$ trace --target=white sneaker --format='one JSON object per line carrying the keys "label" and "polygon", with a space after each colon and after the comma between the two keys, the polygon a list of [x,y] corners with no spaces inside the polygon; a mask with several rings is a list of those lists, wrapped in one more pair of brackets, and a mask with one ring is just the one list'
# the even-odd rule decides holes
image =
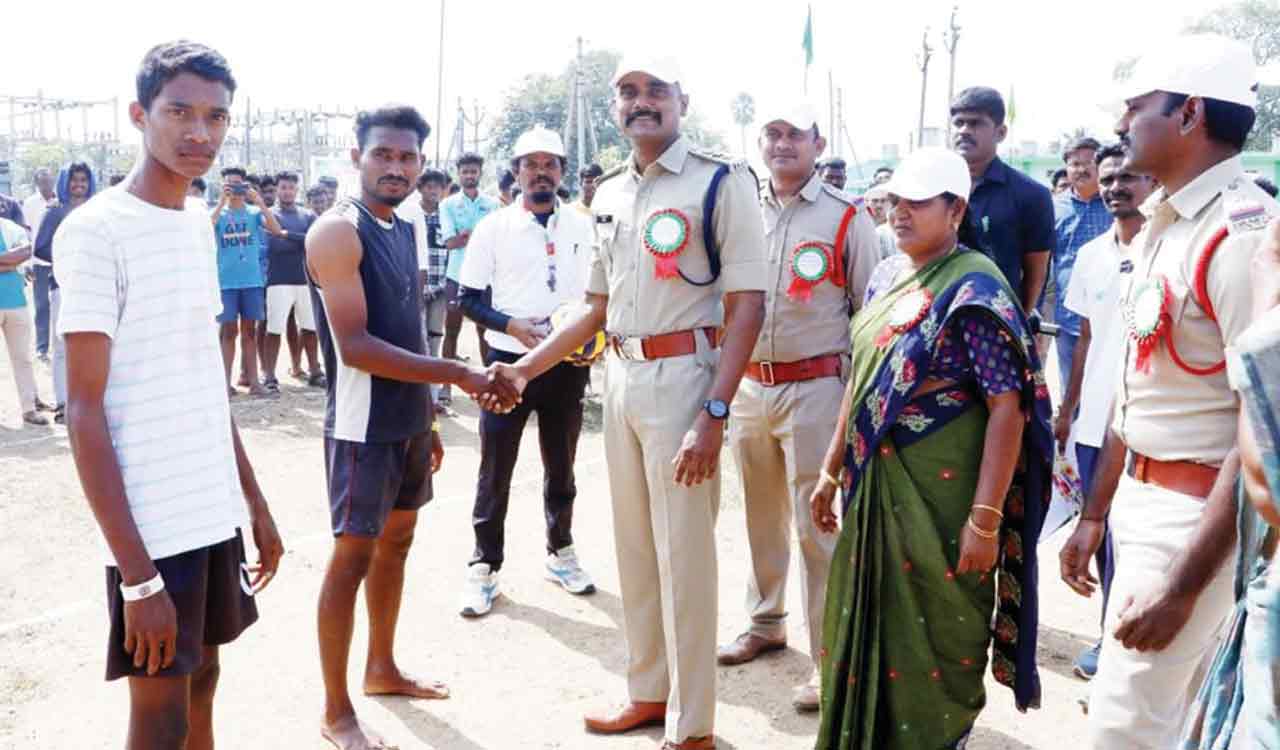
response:
{"label": "white sneaker", "polygon": [[546,568],[547,578],[563,586],[569,593],[577,595],[591,594],[595,592],[595,587],[589,575],[581,568],[572,545],[559,550],[553,554],[548,555],[546,562]]}
{"label": "white sneaker", "polygon": [[467,579],[464,585],[461,601],[460,614],[464,617],[474,618],[488,614],[491,610],[494,600],[500,595],[498,577],[497,572],[491,572],[490,565],[481,563],[469,566]]}

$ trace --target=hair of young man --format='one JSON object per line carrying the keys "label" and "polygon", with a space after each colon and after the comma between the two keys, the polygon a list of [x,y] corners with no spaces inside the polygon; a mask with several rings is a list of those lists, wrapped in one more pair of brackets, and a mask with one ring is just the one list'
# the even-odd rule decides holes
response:
{"label": "hair of young man", "polygon": [[[822,162],[819,169],[824,170],[833,168],[841,170],[847,170],[847,163],[843,158],[835,157]],[[816,137],[816,125],[815,127],[815,139]]]}
{"label": "hair of young man", "polygon": [[598,178],[602,176],[604,172],[602,167],[594,162],[584,167],[579,171],[579,178]]}
{"label": "hair of young man", "polygon": [[993,88],[979,86],[964,89],[952,101],[949,112],[952,116],[962,112],[974,112],[988,116],[997,127],[1004,123],[1006,112],[1004,101],[1000,93]]}
{"label": "hair of young man", "polygon": [[884,166],[883,166],[876,169],[873,174],[873,178],[883,173],[887,173],[891,176],[894,172],[894,169]]}
{"label": "hair of young man", "polygon": [[205,180],[201,177],[197,177],[192,180],[192,186],[198,189],[202,192],[207,191],[207,184]]}
{"label": "hair of young man", "polygon": [[82,174],[91,181],[93,176],[91,168],[86,162],[78,161],[70,163],[67,167],[68,180],[78,172]]}
{"label": "hair of young man", "polygon": [[1050,184],[1056,186],[1058,181],[1067,177],[1067,172],[1065,168],[1057,168],[1052,173],[1050,179]]}
{"label": "hair of young man", "polygon": [[275,186],[277,183],[276,177],[265,174],[258,177],[258,182],[260,187]]}
{"label": "hair of young man", "polygon": [[425,184],[434,183],[443,188],[447,185],[448,179],[447,175],[443,172],[436,169],[428,168],[421,173],[416,182],[416,188],[421,189]]}
{"label": "hair of young man", "polygon": [[221,54],[207,46],[187,40],[179,40],[156,45],[147,52],[142,61],[136,76],[136,92],[137,100],[144,110],[149,110],[152,103],[166,83],[184,73],[190,73],[208,81],[222,83],[233,97],[237,86],[227,61]]}
{"label": "hair of young man", "polygon": [[275,183],[286,182],[291,182],[296,184],[300,181],[298,173],[286,170],[277,173],[274,177]]}
{"label": "hair of young man", "polygon": [[[514,180],[514,173],[518,172],[520,168],[520,160],[525,157],[518,157],[512,159],[510,163],[510,171],[513,175],[513,182]],[[562,172],[567,169],[567,158],[562,156],[556,156],[560,164]]]}
{"label": "hair of young man", "polygon": [[457,160],[455,166],[460,170],[463,166],[472,165],[482,168],[484,163],[483,157],[476,153],[472,152],[468,152],[461,155]]}
{"label": "hair of young man", "polygon": [[383,127],[413,131],[417,137],[418,144],[420,148],[430,133],[430,126],[420,113],[411,105],[389,104],[372,110],[364,110],[357,114],[354,128],[358,146],[362,152],[366,144],[369,131],[375,127]]}
{"label": "hair of young man", "polygon": [[[1242,151],[1256,120],[1256,112],[1252,107],[1207,97],[1202,99],[1204,106],[1206,130],[1210,139],[1225,145],[1236,151]],[[1165,92],[1165,105],[1162,112],[1165,116],[1170,116],[1188,100],[1187,95]]]}
{"label": "hair of young man", "polygon": [[322,185],[317,184],[307,189],[306,194],[305,193],[307,199],[311,199],[328,194],[328,188]]}
{"label": "hair of young man", "polygon": [[260,179],[257,175],[251,174],[247,174],[244,178],[245,182],[247,182],[255,188],[261,188],[261,183]]}
{"label": "hair of young man", "polygon": [[236,166],[232,166],[221,169],[220,176],[224,178],[234,175],[238,175],[243,180],[248,181],[248,173],[244,168]]}
{"label": "hair of young man", "polygon": [[1124,146],[1120,143],[1116,142],[1103,145],[1095,151],[1095,164],[1099,165],[1105,160],[1109,158],[1118,158],[1123,161],[1127,155]]}
{"label": "hair of young man", "polygon": [[1090,150],[1096,153],[1100,149],[1101,145],[1096,139],[1086,136],[1071,139],[1063,150],[1062,155],[1063,163],[1067,162],[1071,155],[1080,150]]}
{"label": "hair of young man", "polygon": [[115,173],[110,176],[109,181],[109,186],[113,186],[122,182],[126,177],[126,175],[121,173]]}

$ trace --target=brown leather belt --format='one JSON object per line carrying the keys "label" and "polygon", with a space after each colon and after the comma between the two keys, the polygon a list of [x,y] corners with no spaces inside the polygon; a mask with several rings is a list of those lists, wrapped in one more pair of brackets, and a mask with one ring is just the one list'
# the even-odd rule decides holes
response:
{"label": "brown leather belt", "polygon": [[1199,499],[1207,498],[1218,476],[1219,468],[1188,461],[1161,461],[1130,451],[1127,464],[1127,473],[1137,481],[1154,485]]}
{"label": "brown leather belt", "polygon": [[745,372],[746,377],[767,387],[780,384],[804,381],[827,377],[839,377],[841,369],[841,357],[837,354],[829,354],[791,362],[774,362],[762,361],[749,363]]}
{"label": "brown leather belt", "polygon": [[629,337],[616,334],[609,334],[609,344],[620,359],[637,361],[661,359],[692,354],[697,351],[696,331],[700,330],[711,348],[717,348],[720,344],[719,328],[707,327],[706,328],[687,330],[645,337]]}

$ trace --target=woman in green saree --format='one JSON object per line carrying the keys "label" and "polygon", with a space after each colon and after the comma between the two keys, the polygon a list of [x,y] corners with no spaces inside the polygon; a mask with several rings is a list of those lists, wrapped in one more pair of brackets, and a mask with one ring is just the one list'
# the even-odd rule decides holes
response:
{"label": "woman in green saree", "polygon": [[893,206],[890,220],[902,252],[882,263],[872,276],[863,308],[852,322],[853,372],[811,508],[817,527],[832,534],[838,529],[832,500],[843,489],[843,520],[827,593],[818,749],[861,750],[963,748],[985,700],[983,676],[989,657],[995,679],[1013,689],[1019,710],[1039,705],[1039,681],[1034,662],[1037,612],[1035,547],[1048,497],[1052,443],[1047,392],[1026,320],[1011,289],[992,260],[957,245],[971,178],[960,156],[940,149],[923,149],[905,159],[890,182],[880,188]]}

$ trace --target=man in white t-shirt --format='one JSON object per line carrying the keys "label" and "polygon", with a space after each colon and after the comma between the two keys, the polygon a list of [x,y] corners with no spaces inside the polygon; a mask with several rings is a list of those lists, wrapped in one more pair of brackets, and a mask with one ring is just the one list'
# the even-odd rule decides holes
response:
{"label": "man in white t-shirt", "polygon": [[[1065,298],[1066,308],[1081,316],[1080,333],[1072,360],[1072,371],[1064,374],[1068,384],[1053,427],[1060,451],[1067,448],[1074,420],[1075,451],[1084,493],[1090,491],[1098,457],[1105,436],[1124,355],[1123,339],[1126,334],[1120,303],[1134,265],[1129,257],[1129,245],[1146,221],[1139,208],[1156,187],[1154,179],[1124,170],[1125,151],[1119,143],[1102,147],[1095,155],[1101,197],[1114,220],[1112,228],[1080,248]],[[1102,584],[1104,621],[1113,568],[1110,540],[1103,543],[1096,557]],[[1082,678],[1091,679],[1095,673],[1102,640],[1078,655],[1073,671]]]}
{"label": "man in white t-shirt", "polygon": [[[235,639],[258,618],[253,596],[274,577],[284,548],[230,415],[217,332],[208,321],[221,308],[213,228],[203,208],[185,197],[191,180],[209,170],[228,128],[235,83],[225,59],[212,49],[190,42],[161,43],[146,54],[137,77],[137,100],[129,106],[130,121],[141,131],[145,152],[126,179],[67,216],[54,238],[62,300],[55,332],[66,340],[68,386],[67,426],[81,483],[108,549],[106,574],[110,623],[106,679],[130,678],[129,747],[213,747],[212,705],[219,669],[218,647]],[[251,529],[260,562],[247,566],[241,530]]]}
{"label": "man in white t-shirt", "polygon": [[[484,364],[513,363],[550,333],[549,318],[560,306],[579,303],[585,296],[588,258],[595,234],[591,217],[557,200],[556,191],[562,181],[566,155],[560,135],[538,125],[521,135],[514,146],[512,167],[522,192],[511,204],[480,220],[472,235],[459,273],[461,310],[485,330],[489,347]],[[590,369],[562,362],[528,383],[522,402],[509,413],[483,412],[480,419],[481,461],[473,515],[475,546],[460,604],[460,613],[467,618],[488,614],[499,591],[498,572],[504,561],[504,529],[511,483],[525,424],[536,413],[544,468],[544,515],[546,522],[546,576],[574,594],[590,594],[596,589],[589,576],[581,569],[574,550],[571,526],[576,489],[573,463],[583,418],[582,400]]]}

